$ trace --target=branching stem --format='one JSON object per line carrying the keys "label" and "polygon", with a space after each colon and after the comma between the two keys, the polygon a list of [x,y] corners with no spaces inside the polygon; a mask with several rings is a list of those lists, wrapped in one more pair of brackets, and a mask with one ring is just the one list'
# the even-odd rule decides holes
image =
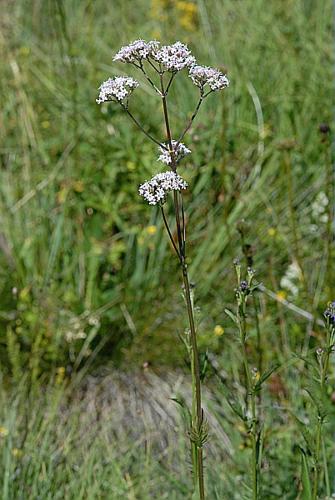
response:
{"label": "branching stem", "polygon": [[[189,281],[186,259],[186,246],[185,235],[186,235],[184,211],[181,198],[181,205],[179,202],[179,193],[174,190],[174,206],[176,222],[179,251],[184,287],[184,292],[188,315],[190,331],[191,349],[192,383],[193,390],[192,399],[192,428],[190,433],[194,471],[194,476],[199,497],[200,500],[205,500],[203,464],[203,451],[202,444],[193,442],[191,432],[195,431],[200,437],[203,424],[203,414],[201,402],[201,386],[199,357],[193,307],[191,295],[191,289]],[[160,74],[161,91],[164,117],[166,129],[167,139],[171,153],[171,166],[173,171],[176,171],[176,164],[172,144],[172,138],[169,120],[166,92],[164,88],[163,75]]]}
{"label": "branching stem", "polygon": [[161,211],[165,227],[169,236],[171,242],[178,258],[181,262],[181,256],[176,245],[173,237],[167,220],[165,214],[163,206],[161,206]]}
{"label": "branching stem", "polygon": [[246,387],[246,402],[247,410],[250,411],[251,417],[250,434],[252,445],[252,460],[251,465],[252,487],[252,500],[258,500],[259,496],[259,464],[257,447],[258,433],[258,421],[256,405],[257,399],[254,384],[252,378],[247,354],[246,345],[247,330],[246,329],[246,304],[243,298],[243,302],[239,305],[237,313],[238,322],[240,337],[240,341],[242,349],[242,360],[245,373]]}
{"label": "branching stem", "polygon": [[[314,461],[313,490],[312,495],[313,500],[317,500],[318,495],[321,465],[321,455],[322,453],[323,465],[323,471],[325,479],[327,491],[327,496],[330,496],[330,491],[328,467],[323,434],[324,415],[321,404],[321,408],[318,408],[317,420],[315,454]],[[321,351],[319,362],[319,368],[321,401],[323,402],[325,396],[327,377],[329,369],[330,357],[334,344],[334,331],[333,327],[328,325],[327,332],[326,346]]]}
{"label": "branching stem", "polygon": [[127,106],[122,103],[120,103],[121,106],[128,115],[140,130],[152,141],[160,147],[166,150],[168,150],[168,149],[165,145],[161,143],[148,133],[140,123],[133,115],[129,110]]}
{"label": "branching stem", "polygon": [[190,119],[186,127],[178,140],[176,148],[180,144],[186,134],[189,130],[192,125],[193,122],[198,113],[198,112],[203,101],[205,96],[201,93],[198,103],[195,110]]}

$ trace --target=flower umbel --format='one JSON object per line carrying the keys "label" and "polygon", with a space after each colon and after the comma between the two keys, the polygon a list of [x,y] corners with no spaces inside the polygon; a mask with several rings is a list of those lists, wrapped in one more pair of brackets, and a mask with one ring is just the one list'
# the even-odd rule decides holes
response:
{"label": "flower umbel", "polygon": [[206,85],[213,91],[221,90],[229,86],[229,81],[225,74],[217,69],[206,66],[194,65],[189,69],[189,75],[193,83],[198,86],[202,91]]}
{"label": "flower umbel", "polygon": [[99,88],[99,97],[95,100],[98,104],[109,101],[116,101],[121,102],[131,94],[135,88],[136,88],[140,85],[134,78],[128,77],[119,76],[114,78],[110,78],[102,84]]}
{"label": "flower umbel", "polygon": [[164,149],[161,147],[159,148],[162,154],[157,159],[167,165],[170,165],[172,162],[172,156],[173,158],[175,163],[177,163],[188,154],[190,154],[191,150],[186,147],[183,143],[178,143],[177,141],[173,140],[172,141],[172,152],[170,149],[169,144],[164,145],[168,148],[168,150]]}
{"label": "flower umbel", "polygon": [[178,191],[186,189],[188,185],[184,179],[176,173],[172,171],[168,171],[166,172],[160,173],[154,176],[151,180],[144,183],[139,187],[139,194],[151,205],[164,204],[167,193],[171,191]]}
{"label": "flower umbel", "polygon": [[154,40],[147,42],[145,40],[139,39],[121,48],[113,58],[114,61],[119,61],[125,63],[133,63],[140,62],[144,59],[146,59],[159,49],[159,42]]}
{"label": "flower umbel", "polygon": [[178,41],[171,45],[163,46],[158,50],[153,53],[153,59],[161,64],[164,70],[175,72],[179,71],[196,63],[194,56],[192,56],[191,52],[186,45]]}

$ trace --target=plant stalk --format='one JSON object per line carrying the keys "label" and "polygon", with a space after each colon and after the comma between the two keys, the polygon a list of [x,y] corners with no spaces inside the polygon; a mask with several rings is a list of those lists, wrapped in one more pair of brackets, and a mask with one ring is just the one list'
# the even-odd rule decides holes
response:
{"label": "plant stalk", "polygon": [[[185,226],[184,217],[181,217],[181,206],[179,202],[179,194],[174,190],[174,206],[179,250],[178,255],[182,271],[185,298],[187,309],[190,330],[191,348],[191,364],[192,386],[192,430],[200,437],[203,423],[203,415],[201,403],[201,385],[199,355],[197,341],[191,292],[186,261],[186,253]],[[203,465],[203,447],[193,440],[191,431],[190,437],[192,452],[194,479],[200,500],[205,500],[204,478]],[[172,139],[167,105],[166,92],[164,88],[163,75],[160,73],[161,92],[164,116],[167,138],[171,154],[171,166],[173,171],[176,171],[177,165],[173,154]]]}
{"label": "plant stalk", "polygon": [[247,407],[251,412],[251,423],[250,432],[252,444],[252,467],[251,471],[252,481],[252,496],[253,500],[258,500],[259,480],[259,472],[257,450],[257,422],[256,399],[256,395],[253,382],[251,376],[246,349],[246,327],[245,304],[242,304],[238,311],[239,328],[242,351],[243,364],[245,372],[246,386],[246,401]]}
{"label": "plant stalk", "polygon": [[[320,477],[321,461],[321,454],[322,452],[323,469],[327,491],[327,495],[330,495],[329,475],[326,454],[323,432],[324,416],[318,408],[316,437],[315,460],[315,465],[313,479],[313,491],[312,496],[313,500],[317,500],[318,496],[318,489]],[[334,341],[333,336],[333,330],[327,329],[327,333],[326,346],[319,362],[320,364],[320,389],[322,401],[323,401],[325,392],[327,376],[329,368],[330,359],[330,355],[332,351]]]}

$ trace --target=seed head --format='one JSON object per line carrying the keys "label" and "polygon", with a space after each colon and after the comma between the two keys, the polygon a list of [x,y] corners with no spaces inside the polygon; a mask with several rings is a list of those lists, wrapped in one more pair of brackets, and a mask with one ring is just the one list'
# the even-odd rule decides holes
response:
{"label": "seed head", "polygon": [[319,126],[319,132],[326,135],[327,134],[329,134],[331,130],[329,124],[325,123],[321,123]]}
{"label": "seed head", "polygon": [[249,290],[249,286],[247,282],[248,281],[242,280],[240,283],[240,290],[243,292],[245,292]]}
{"label": "seed head", "polygon": [[324,316],[329,323],[330,325],[335,326],[335,301],[330,303],[329,304],[327,308],[324,313]]}
{"label": "seed head", "polygon": [[316,349],[316,353],[318,357],[321,357],[324,351],[323,349],[319,347],[319,348]]}
{"label": "seed head", "polygon": [[172,171],[168,171],[166,172],[160,173],[154,176],[151,180],[144,183],[139,187],[139,194],[151,205],[163,204],[165,202],[166,196],[170,191],[178,191],[186,189],[188,185],[185,180],[176,173]]}

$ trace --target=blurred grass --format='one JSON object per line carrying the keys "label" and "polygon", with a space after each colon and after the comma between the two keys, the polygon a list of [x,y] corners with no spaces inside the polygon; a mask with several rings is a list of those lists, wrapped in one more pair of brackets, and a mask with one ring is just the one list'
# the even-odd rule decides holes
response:
{"label": "blurred grass", "polygon": [[[214,348],[217,342],[210,333],[216,323],[225,323],[222,304],[231,302],[232,294],[231,260],[240,253],[236,224],[242,217],[250,223],[249,239],[255,250],[255,263],[259,278],[276,293],[289,264],[297,261],[303,273],[296,302],[314,314],[334,293],[330,264],[327,226],[311,209],[320,191],[332,196],[329,180],[329,140],[323,142],[317,126],[332,121],[330,104],[333,100],[331,2],[288,1],[215,1],[179,2],[167,1],[105,2],[24,0],[4,3],[0,43],[3,56],[1,63],[2,124],[0,201],[1,205],[1,357],[7,360],[6,343],[8,327],[17,341],[23,365],[32,350],[39,353],[40,371],[52,364],[72,363],[91,331],[90,321],[97,324],[85,357],[96,348],[108,358],[130,357],[136,364],[144,360],[170,362],[180,355],[171,351],[171,340],[182,326],[179,302],[164,299],[180,293],[177,273],[171,273],[170,251],[157,213],[143,205],[137,194],[137,185],[157,169],[155,148],[147,144],[115,106],[97,107],[95,101],[98,86],[106,77],[129,70],[112,63],[113,54],[121,44],[138,37],[187,41],[201,63],[226,66],[232,85],[222,96],[214,96],[205,104],[187,142],[194,152],[183,173],[192,186],[187,199],[190,246],[190,269],[196,283],[196,295],[206,322],[207,343]],[[178,131],[195,102],[194,90],[185,77],[177,82],[173,93],[172,128]],[[161,120],[150,88],[146,87],[131,100],[135,112],[157,136],[162,136]],[[276,321],[277,309],[270,304],[271,317]]]}
{"label": "blurred grass", "polygon": [[[68,383],[65,373],[60,370],[43,387],[31,385],[28,375],[7,389],[2,385],[0,396],[0,484],[1,498],[8,500],[31,498],[56,499],[144,499],[159,498],[174,499],[191,498],[192,485],[190,458],[184,434],[185,430],[172,396],[189,401],[191,392],[190,381],[180,372],[157,374],[147,368],[140,372],[113,370],[85,377],[85,383],[79,378]],[[210,423],[210,439],[206,447],[205,461],[207,498],[211,500],[235,499],[242,500],[251,498],[249,483],[250,437],[246,426],[237,419],[228,402],[230,393],[238,401],[244,393],[237,371],[239,348],[232,346],[231,357],[235,364],[220,371],[224,385],[212,378],[203,392],[204,408]],[[311,432],[314,421],[306,416],[313,405],[307,393],[303,394],[302,388],[306,382],[302,361],[296,360],[295,367],[299,374],[293,384],[278,373],[265,393],[266,399],[262,406],[265,413],[264,454],[262,462],[262,498],[293,500],[303,497],[301,478],[300,451],[305,444],[293,415],[305,420]],[[332,459],[334,448],[331,432],[327,431],[326,441],[332,481],[334,468]],[[330,431],[333,415],[332,411],[326,426]]]}

